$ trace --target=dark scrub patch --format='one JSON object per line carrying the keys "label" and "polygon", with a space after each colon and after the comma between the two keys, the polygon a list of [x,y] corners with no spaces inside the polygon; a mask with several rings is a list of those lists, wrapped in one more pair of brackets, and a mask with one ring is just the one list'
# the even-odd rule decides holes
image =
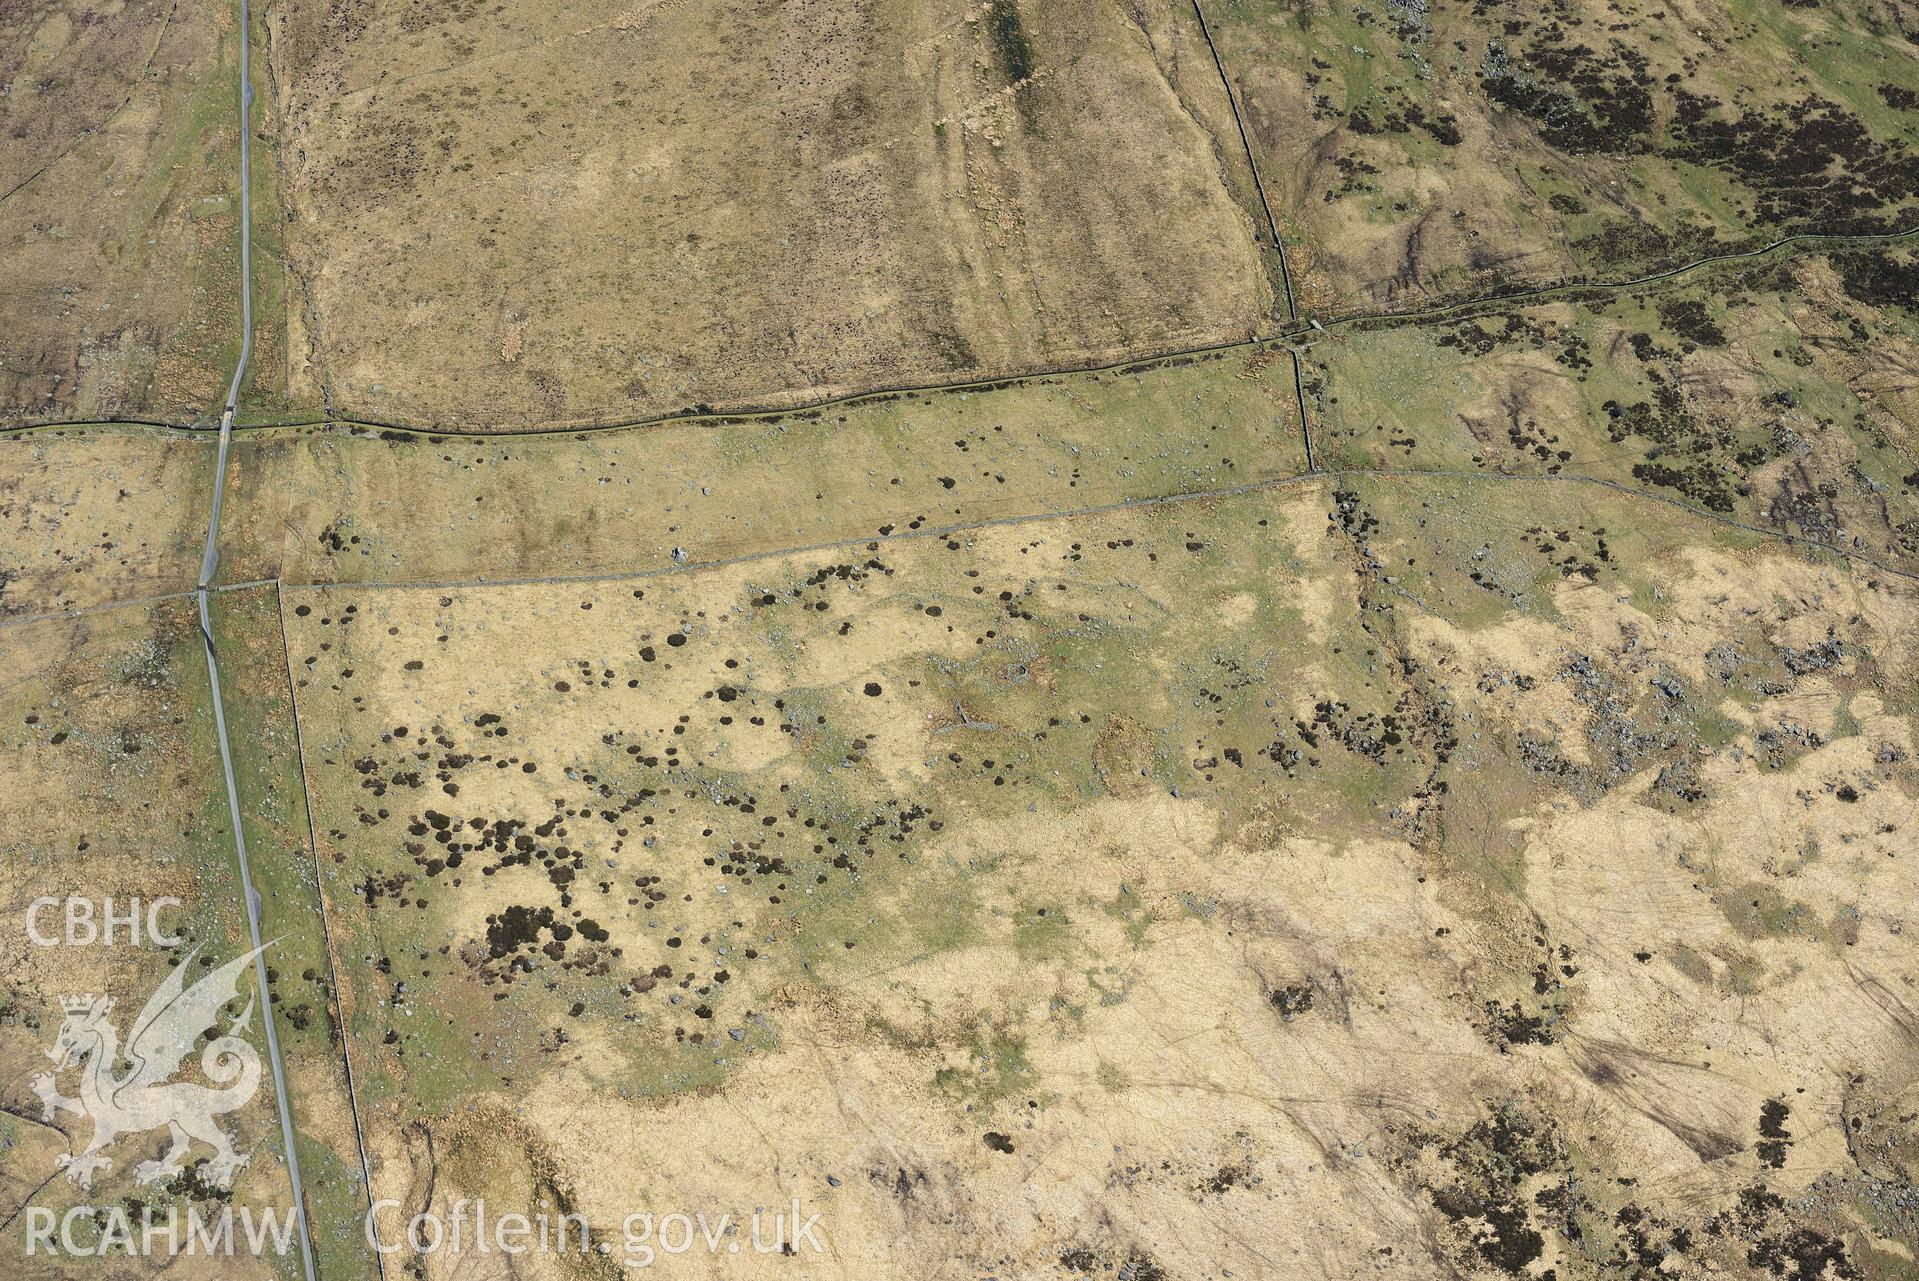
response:
{"label": "dark scrub patch", "polygon": [[1311,1011],[1314,1006],[1314,992],[1309,984],[1299,983],[1289,985],[1273,992],[1269,999],[1283,1021],[1289,1022]]}
{"label": "dark scrub patch", "polygon": [[1534,1119],[1515,1104],[1501,1104],[1458,1139],[1440,1149],[1454,1176],[1427,1189],[1433,1206],[1460,1228],[1460,1241],[1485,1264],[1514,1276],[1521,1275],[1544,1253],[1545,1237],[1534,1217],[1539,1202],[1525,1191],[1535,1177],[1556,1169],[1564,1162],[1563,1145],[1548,1119]]}
{"label": "dark scrub patch", "polygon": [[1756,1183],[1742,1190],[1735,1206],[1712,1217],[1705,1228],[1709,1234],[1745,1244],[1745,1263],[1772,1276],[1788,1278],[1792,1281],[1862,1281],[1864,1274],[1851,1258],[1843,1242],[1813,1228],[1792,1222],[1784,1198]]}
{"label": "dark scrub patch", "polygon": [[1503,1052],[1509,1052],[1512,1046],[1527,1044],[1551,1044],[1555,1038],[1554,1030],[1549,1022],[1550,1014],[1528,1014],[1516,1001],[1504,1006],[1490,1002],[1486,1005],[1488,1038]]}
{"label": "dark scrub patch", "polygon": [[1033,51],[1015,0],[992,0],[987,12],[986,22],[987,32],[991,40],[996,64],[1009,85],[1017,85],[1029,79],[1033,73]]}
{"label": "dark scrub patch", "polygon": [[1919,311],[1919,253],[1896,254],[1875,252],[1835,253],[1829,260],[1840,275],[1844,291],[1855,300],[1876,306],[1901,307],[1909,311]]}
{"label": "dark scrub patch", "polygon": [[1659,302],[1657,308],[1661,322],[1681,338],[1694,346],[1714,348],[1726,346],[1727,335],[1711,317],[1702,302],[1696,299],[1667,299]]}
{"label": "dark scrub patch", "polygon": [[1774,1169],[1783,1168],[1791,1136],[1785,1125],[1791,1111],[1782,1100],[1773,1099],[1766,1102],[1761,1109],[1759,1128],[1761,1140],[1757,1147],[1757,1154],[1762,1164]]}

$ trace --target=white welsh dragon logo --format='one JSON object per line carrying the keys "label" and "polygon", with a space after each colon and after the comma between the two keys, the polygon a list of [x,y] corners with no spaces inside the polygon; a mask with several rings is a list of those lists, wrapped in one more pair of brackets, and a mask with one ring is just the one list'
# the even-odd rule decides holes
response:
{"label": "white welsh dragon logo", "polygon": [[[59,1110],[93,1119],[94,1129],[87,1147],[78,1154],[62,1154],[57,1162],[71,1182],[89,1189],[96,1171],[110,1169],[112,1160],[101,1153],[120,1136],[167,1127],[172,1143],[161,1159],[142,1161],[135,1169],[135,1180],[143,1185],[170,1178],[182,1170],[193,1139],[215,1149],[204,1175],[223,1189],[248,1162],[213,1118],[245,1106],[258,1090],[262,1067],[255,1049],[237,1034],[248,1028],[254,997],[224,1035],[209,1041],[199,1057],[205,1075],[223,1088],[170,1080],[195,1042],[215,1025],[222,1007],[237,996],[238,978],[264,946],[210,972],[188,988],[182,976],[198,951],[189,953],[147,1001],[131,1028],[123,1050],[109,1017],[113,998],[88,994],[61,998],[65,1016],[55,1046],[47,1052],[55,1071],[38,1073],[31,1083],[50,1122]],[[80,1068],[79,1097],[70,1099],[57,1091],[56,1074],[74,1066]]]}

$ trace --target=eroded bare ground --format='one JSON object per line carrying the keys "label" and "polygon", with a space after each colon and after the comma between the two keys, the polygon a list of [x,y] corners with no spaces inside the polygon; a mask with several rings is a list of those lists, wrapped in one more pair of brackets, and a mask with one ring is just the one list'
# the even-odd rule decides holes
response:
{"label": "eroded bare ground", "polygon": [[[630,1211],[805,1204],[831,1244],[808,1274],[918,1275],[951,1262],[1012,1275],[1159,1273],[1643,1276],[1900,1277],[1911,1263],[1912,968],[1905,944],[1915,604],[1903,546],[1911,418],[1902,253],[1824,258],[1706,285],[1314,339],[1305,358],[1324,476],[1306,475],[1276,351],[846,406],[842,413],[498,441],[388,433],[272,432],[238,447],[224,541],[228,577],[282,579],[216,598],[244,807],[283,960],[274,977],[318,1244],[333,1275],[365,1272],[357,1216],[377,1197],[451,1216],[463,1197],[509,1212],[573,1209],[616,1256]],[[191,576],[190,514],[151,502],[208,441],[135,435],[85,440],[150,480],[100,511],[77,497],[26,504],[50,528],[173,529],[138,562]],[[29,496],[72,474],[77,438],[26,435],[8,444]],[[1778,513],[1781,462],[1838,514],[1822,527]],[[79,577],[105,603],[136,560],[104,544]],[[420,578],[537,577],[540,566],[602,580],[503,587],[417,585]],[[212,768],[203,711],[163,756]],[[562,512],[524,492],[540,474],[582,491]],[[182,602],[161,677],[195,654]],[[56,768],[57,731],[22,746],[33,771]],[[600,1262],[546,1256],[527,1275],[573,1275]],[[218,794],[177,779],[165,799],[218,807]],[[472,1254],[426,1258],[425,1276],[457,1276]],[[306,496],[348,474],[333,516]],[[123,802],[84,795],[74,823]],[[851,441],[868,468],[832,464]]]}
{"label": "eroded bare ground", "polygon": [[[461,1195],[578,1206],[616,1248],[624,1201],[740,1208],[800,1198],[824,1214],[834,1253],[814,1273],[917,1276],[944,1264],[1017,1275],[1353,1274],[1632,1275],[1659,1259],[1666,1274],[1896,1275],[1909,1259],[1913,955],[1902,939],[1911,807],[1912,586],[1804,559],[1652,504],[1483,481],[1361,481],[718,570],[632,586],[290,592],[290,642],[320,844],[379,1194],[446,1210]],[[1560,555],[1604,538],[1616,553],[1586,573]]]}
{"label": "eroded bare ground", "polygon": [[[83,1124],[43,1120],[32,1075],[76,985],[137,1001],[190,946],[232,956],[246,935],[193,602],[204,530],[213,444],[186,434],[18,431],[0,445],[0,896],[175,894],[183,946],[59,954],[13,940],[0,1030],[0,1232],[34,1205],[284,1205],[275,1103],[291,1105],[320,1277],[613,1278],[629,1261],[711,1276],[1724,1278],[1890,1281],[1919,1269],[1919,956],[1909,944],[1919,652],[1916,272],[1911,247],[1784,253],[1654,286],[1299,332],[1280,344],[791,410],[851,390],[1112,361],[1271,332],[1286,312],[1233,109],[1191,5],[722,6],[696,1],[626,7],[258,5],[256,360],[242,402],[253,421],[316,408],[377,424],[247,432],[233,446],[211,614],[290,1090],[233,1115],[246,1170],[224,1195],[203,1166],[139,1185],[161,1142],[126,1142],[87,1194],[56,1177]],[[1883,231],[1911,217],[1916,93],[1909,4],[1383,8],[1223,0],[1205,6],[1308,313],[1391,310],[1567,277],[1616,278],[1793,230]],[[192,416],[214,402],[233,353],[232,24],[225,10],[128,6],[9,14],[6,178],[20,322],[0,330],[12,417]],[[593,1252],[370,1254],[361,1217],[376,1198],[412,1212],[583,1215]],[[629,1251],[628,1214],[732,1215],[716,1244],[676,1258]],[[759,1254],[750,1216],[795,1206],[818,1216],[822,1253]],[[508,431],[763,403],[777,409],[618,432]],[[204,1265],[192,1275],[292,1275],[287,1258]],[[24,1276],[101,1275],[95,1260],[33,1261]]]}
{"label": "eroded bare ground", "polygon": [[803,5],[588,5],[505,11],[360,3],[269,8],[273,70],[283,93],[290,257],[311,301],[301,320],[308,352],[294,382],[344,415],[465,427],[626,420],[703,405],[790,404],[854,390],[1111,360],[1248,337],[1272,304],[1251,216],[1233,197],[1246,181],[1242,159],[1208,131],[1228,120],[1220,81],[1199,78],[1189,14],[1167,3],[1129,11],[1092,2],[1030,7],[861,6],[821,0]]}

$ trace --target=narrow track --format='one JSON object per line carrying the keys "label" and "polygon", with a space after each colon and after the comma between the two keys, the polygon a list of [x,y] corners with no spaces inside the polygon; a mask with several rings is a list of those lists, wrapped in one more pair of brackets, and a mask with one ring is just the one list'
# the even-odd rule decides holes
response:
{"label": "narrow track", "polygon": [[1193,11],[1223,87],[1248,164],[1272,244],[1279,257],[1288,321],[1296,322],[1298,317],[1289,261],[1263,181],[1236,93],[1199,0],[1192,0]]}
{"label": "narrow track", "polygon": [[[1289,326],[1297,326],[1299,319],[1288,257],[1265,187],[1235,89],[1213,37],[1199,0],[1192,0],[1193,10],[1219,76],[1232,113],[1271,239],[1279,259]],[[1301,352],[1289,342],[1286,347],[1292,370],[1306,469],[1310,473],[1318,470],[1306,400]]]}
{"label": "narrow track", "polygon": [[[252,878],[211,619],[211,600],[218,594],[273,586],[276,592],[410,590],[629,581],[882,543],[944,538],[973,531],[1193,502],[1206,502],[1340,477],[1588,485],[1677,508],[1698,517],[1772,539],[1828,552],[1903,579],[1919,580],[1917,575],[1852,549],[1730,518],[1673,498],[1601,478],[1576,475],[1534,476],[1450,470],[1320,469],[1315,458],[1303,382],[1302,351],[1319,331],[1433,324],[1499,307],[1653,288],[1705,270],[1773,255],[1890,245],[1919,236],[1919,227],[1880,235],[1794,234],[1750,250],[1706,257],[1650,274],[1618,282],[1563,282],[1408,311],[1364,312],[1301,323],[1288,259],[1234,88],[1199,0],[1192,7],[1227,96],[1280,268],[1288,324],[1274,334],[1091,365],[1060,365],[1016,375],[894,386],[788,406],[669,413],[630,420],[490,432],[411,425],[333,413],[311,421],[236,423],[239,396],[252,351],[250,160],[250,4],[240,0],[239,149],[241,301],[241,341],[217,428],[154,420],[30,423],[0,430],[1,435],[133,427],[197,436],[218,432],[213,496],[198,578],[191,588],[68,611],[0,620],[0,629],[191,597],[197,606],[240,882],[252,945],[262,948],[261,898]],[[217,586],[218,538],[230,450],[235,432],[299,428],[374,428],[412,439],[504,439],[638,429],[677,423],[712,424],[813,414],[843,406],[954,391],[992,391],[1069,376],[1152,368],[1170,361],[1284,345],[1292,363],[1307,471],[1238,485],[795,546],[623,572],[515,578],[353,583],[289,583],[275,578]],[[318,1281],[286,1078],[264,956],[256,954],[255,971],[266,1015],[263,1021],[306,1281]],[[348,1056],[346,1082],[362,1171],[371,1197],[370,1173]],[[334,977],[331,938],[322,897],[320,911],[330,979]],[[307,770],[297,710],[294,727],[304,790]],[[310,801],[309,838],[318,854]],[[297,699],[288,667],[289,697]]]}
{"label": "narrow track", "polygon": [[[339,1035],[343,1074],[359,1162],[367,1195],[369,1214],[373,1207],[371,1171],[359,1108],[351,1054],[351,1039],[347,1029],[326,898],[322,888],[319,845],[312,798],[307,785],[308,771],[295,677],[290,652],[286,644],[285,595],[276,581],[271,584],[275,589],[276,606],[290,715],[292,720],[300,780],[302,806],[306,813],[315,893],[328,972],[328,990]],[[374,1261],[381,1281],[386,1277],[383,1254],[374,1251]]]}
{"label": "narrow track", "polygon": [[244,904],[247,918],[285,1160],[298,1230],[305,1281],[317,1281],[292,1111],[279,1041],[260,918],[261,899],[253,879],[225,714],[221,680],[210,615],[210,586],[218,564],[217,537],[223,503],[226,469],[238,396],[251,352],[252,332],[250,169],[250,108],[253,92],[250,76],[250,0],[240,0],[238,101],[242,328],[240,345],[221,418],[212,505],[199,577],[194,593],[209,678],[212,707]]}
{"label": "narrow track", "polygon": [[300,583],[275,580],[280,591],[343,592],[483,588],[635,581],[735,566],[794,556],[944,538],[989,529],[1021,526],[1081,517],[1224,499],[1338,478],[1443,479],[1477,482],[1585,485],[1676,508],[1701,519],[1793,545],[1824,551],[1903,579],[1919,581],[1919,574],[1850,548],[1738,520],[1680,500],[1603,478],[1572,474],[1533,475],[1444,469],[1386,469],[1334,468],[1273,477],[1231,486],[1194,490],[1075,508],[1016,514],[881,535],[873,534],[623,571],[519,577]]}
{"label": "narrow track", "polygon": [[[1414,479],[1449,479],[1477,483],[1573,484],[1610,490],[1627,497],[1669,506],[1704,520],[1796,546],[1826,552],[1897,578],[1919,581],[1919,574],[1851,548],[1729,517],[1672,497],[1604,478],[1575,474],[1536,475],[1449,469],[1393,469],[1333,468],[1278,476],[1234,486],[1185,491],[1074,508],[1043,510],[880,535],[870,534],[745,552],[733,556],[631,569],[569,575],[414,580],[324,581],[299,582],[276,578],[207,586],[206,591],[214,596],[271,587],[281,591],[335,592],[560,585],[649,579],[813,553],[947,537],[993,528],[1013,527],[1100,514],[1214,500],[1335,478]],[[198,598],[199,588],[98,603],[78,609],[22,615],[0,621],[0,631],[86,617],[173,600]]]}
{"label": "narrow track", "polygon": [[[1134,356],[1114,361],[1052,366],[995,376],[891,385],[822,399],[781,405],[744,405],[726,409],[680,410],[638,418],[492,430],[476,430],[403,422],[344,411],[232,424],[237,434],[296,429],[374,429],[422,439],[508,440],[632,430],[671,425],[720,425],[821,413],[838,408],[913,396],[966,391],[989,392],[1071,376],[1151,369],[1173,360],[1227,354],[1310,340],[1319,332],[1438,324],[1497,308],[1656,288],[1693,274],[1789,251],[1785,256],[1888,247],[1919,239],[1919,225],[1893,232],[1864,234],[1806,232],[1789,235],[1752,249],[1705,257],[1645,275],[1616,281],[1565,281],[1401,311],[1354,312],[1290,325],[1272,334]],[[217,426],[152,419],[39,420],[0,427],[0,440],[36,434],[141,428],[188,437],[207,437],[222,430]]]}

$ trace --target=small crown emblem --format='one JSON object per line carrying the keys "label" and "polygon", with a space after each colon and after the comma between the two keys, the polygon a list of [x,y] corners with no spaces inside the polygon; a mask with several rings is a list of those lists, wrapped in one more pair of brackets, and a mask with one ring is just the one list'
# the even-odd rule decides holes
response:
{"label": "small crown emblem", "polygon": [[[136,1184],[163,1182],[183,1172],[191,1139],[215,1149],[201,1176],[223,1190],[249,1161],[215,1118],[245,1107],[258,1091],[262,1064],[256,1049],[240,1036],[246,1015],[221,1038],[217,1035],[222,1007],[236,999],[242,977],[267,949],[265,944],[187,983],[186,972],[200,950],[189,951],[150,997],[122,1047],[110,1017],[117,998],[97,991],[57,995],[65,1014],[53,1046],[44,1052],[54,1067],[33,1077],[31,1087],[42,1103],[41,1120],[50,1122],[62,1111],[93,1121],[92,1137],[84,1149],[57,1154],[56,1165],[77,1188],[91,1188],[95,1173],[112,1165],[104,1150],[124,1136],[168,1128],[175,1141],[163,1156],[141,1162],[132,1171]],[[199,1067],[212,1086],[181,1086],[171,1080],[195,1046],[202,1046]],[[79,1071],[84,1086],[78,1099],[60,1094],[55,1075]]]}

